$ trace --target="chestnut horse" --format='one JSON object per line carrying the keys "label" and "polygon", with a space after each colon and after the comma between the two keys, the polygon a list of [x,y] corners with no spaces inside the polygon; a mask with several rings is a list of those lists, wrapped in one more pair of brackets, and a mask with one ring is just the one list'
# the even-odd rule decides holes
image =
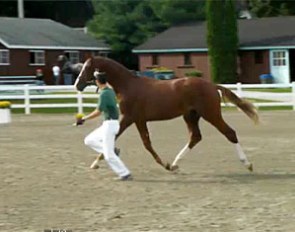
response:
{"label": "chestnut horse", "polygon": [[[178,168],[177,162],[201,140],[201,133],[199,127],[199,120],[201,117],[210,123],[215,127],[234,145],[240,161],[252,172],[252,165],[248,160],[239,143],[236,133],[223,119],[221,113],[221,100],[219,92],[231,102],[241,109],[245,113],[255,122],[258,122],[258,116],[254,107],[252,104],[241,99],[230,90],[219,85],[216,85],[204,79],[198,78],[182,78],[170,80],[159,80],[141,77],[137,77],[122,65],[111,59],[103,57],[94,57],[86,60],[76,81],[75,86],[78,91],[83,91],[86,86],[92,82],[94,78],[93,74],[96,69],[106,74],[108,83],[112,86],[114,90],[120,99],[120,108],[122,116],[120,123],[120,129],[117,135],[117,139],[131,124],[135,123],[145,147],[153,156],[157,163],[158,163],[168,170],[174,170]],[[175,118],[182,115],[187,126],[190,136],[189,141],[176,157],[172,165],[163,162],[152,146],[147,126],[147,121],[166,120]]]}

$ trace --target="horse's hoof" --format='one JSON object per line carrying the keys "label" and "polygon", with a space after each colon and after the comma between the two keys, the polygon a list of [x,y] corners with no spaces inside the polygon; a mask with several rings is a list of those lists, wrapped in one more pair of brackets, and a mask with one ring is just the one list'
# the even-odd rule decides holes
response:
{"label": "horse's hoof", "polygon": [[247,169],[251,172],[253,172],[253,164],[251,162],[248,166],[247,164]]}
{"label": "horse's hoof", "polygon": [[172,165],[171,167],[171,171],[174,171],[179,169],[179,166],[177,165]]}
{"label": "horse's hoof", "polygon": [[90,167],[90,169],[98,169],[99,167],[100,166],[96,163],[93,163]]}
{"label": "horse's hoof", "polygon": [[171,167],[169,163],[167,163],[165,167],[165,169],[171,171]]}

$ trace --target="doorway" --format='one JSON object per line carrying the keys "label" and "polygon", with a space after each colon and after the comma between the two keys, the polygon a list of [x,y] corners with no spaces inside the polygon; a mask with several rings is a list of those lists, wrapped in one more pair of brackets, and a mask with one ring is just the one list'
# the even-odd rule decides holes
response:
{"label": "doorway", "polygon": [[290,65],[289,63],[290,69],[290,80],[291,82],[295,82],[295,49],[290,49],[289,52],[289,59]]}
{"label": "doorway", "polygon": [[289,60],[289,51],[285,49],[281,49],[279,50],[271,50],[270,53],[270,61],[271,75],[272,75],[274,79],[274,83],[290,83],[290,79]]}

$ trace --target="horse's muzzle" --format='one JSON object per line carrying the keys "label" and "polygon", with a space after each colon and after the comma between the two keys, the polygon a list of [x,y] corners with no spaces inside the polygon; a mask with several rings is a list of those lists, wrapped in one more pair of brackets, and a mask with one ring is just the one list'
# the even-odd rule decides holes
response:
{"label": "horse's muzzle", "polygon": [[88,81],[84,83],[82,82],[78,82],[78,83],[73,86],[75,86],[77,90],[82,92],[86,87],[92,85],[96,85],[94,81]]}
{"label": "horse's muzzle", "polygon": [[85,84],[83,83],[76,83],[78,84],[74,83],[76,84],[74,85],[77,90],[79,91],[83,91],[87,85],[85,82]]}

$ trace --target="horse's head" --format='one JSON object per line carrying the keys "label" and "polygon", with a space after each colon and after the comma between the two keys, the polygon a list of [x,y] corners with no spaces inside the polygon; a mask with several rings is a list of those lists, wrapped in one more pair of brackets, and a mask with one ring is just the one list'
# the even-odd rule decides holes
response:
{"label": "horse's head", "polygon": [[93,74],[94,74],[95,69],[93,65],[92,64],[93,61],[92,58],[88,58],[83,65],[82,69],[81,70],[78,77],[77,78],[74,85],[78,91],[83,91],[87,85],[95,84],[95,79]]}

